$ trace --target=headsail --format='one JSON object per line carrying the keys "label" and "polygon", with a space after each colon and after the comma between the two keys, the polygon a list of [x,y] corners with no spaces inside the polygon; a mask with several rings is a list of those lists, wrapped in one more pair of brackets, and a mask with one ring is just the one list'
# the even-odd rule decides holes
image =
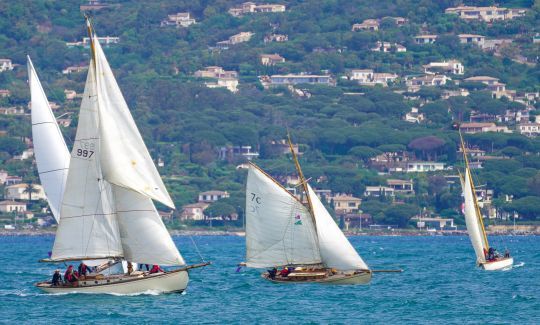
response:
{"label": "headsail", "polygon": [[268,175],[261,171],[258,167],[251,165],[248,172],[246,195],[246,228],[247,266],[258,268],[296,264],[317,264],[321,262],[321,258],[316,239],[317,234],[309,212],[304,205]]}
{"label": "headsail", "polygon": [[323,263],[328,267],[340,270],[368,270],[369,268],[359,255],[339,228],[309,184],[307,185],[312,204],[314,216],[316,220],[319,245]]}
{"label": "headsail", "polygon": [[94,45],[96,57],[97,85],[100,126],[100,134],[102,138],[101,157],[101,163],[105,179],[113,184],[133,190],[173,208],[174,205],[153,162],[128,108],[97,38],[94,37]]}
{"label": "headsail", "polygon": [[70,160],[70,155],[59,127],[50,107],[47,99],[31,60],[27,56],[28,74],[31,97],[32,136],[34,148],[34,152],[41,183],[45,191],[47,199],[52,213],[57,222],[59,222],[61,201],[63,196],[67,177]]}

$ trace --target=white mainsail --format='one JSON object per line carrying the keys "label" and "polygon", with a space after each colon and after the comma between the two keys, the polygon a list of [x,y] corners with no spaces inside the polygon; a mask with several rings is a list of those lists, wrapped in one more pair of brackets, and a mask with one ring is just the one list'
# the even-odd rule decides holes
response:
{"label": "white mainsail", "polygon": [[59,127],[50,107],[42,86],[29,56],[27,56],[28,74],[31,97],[31,108],[32,134],[36,163],[41,183],[45,191],[48,203],[52,213],[57,222],[59,221],[61,203],[64,192],[70,160],[70,155]]}
{"label": "white mainsail", "polygon": [[53,249],[52,260],[82,258],[123,257],[127,260],[147,264],[180,265],[185,263],[152,203],[152,197],[170,206],[174,206],[153,163],[135,124],[97,39],[94,34],[93,39],[95,57],[91,62],[80,114],[78,128],[62,208],[61,221]]}
{"label": "white mainsail", "polygon": [[90,67],[85,87],[79,115],[79,123],[71,156],[71,160],[61,210],[60,220],[52,253],[51,260],[117,257],[121,257],[123,254],[110,184],[102,178],[100,162],[100,141],[97,100],[95,71]]}
{"label": "white mainsail", "polygon": [[315,219],[318,237],[320,252],[323,262],[327,267],[345,271],[354,270],[368,270],[369,268],[345,236],[326,209],[309,184],[307,185],[312,204],[313,212]]}
{"label": "white mainsail", "polygon": [[246,194],[246,228],[247,266],[257,268],[296,264],[317,264],[321,262],[321,257],[318,249],[316,232],[309,212],[305,206],[269,176],[256,167],[251,165],[248,171]]}
{"label": "white mainsail", "polygon": [[482,226],[479,222],[480,216],[477,215],[477,210],[475,204],[475,200],[473,190],[473,185],[471,182],[471,174],[469,168],[466,166],[465,171],[464,179],[462,182],[464,201],[464,211],[467,230],[477,258],[477,262],[485,262],[485,257],[484,253],[487,249],[482,230]]}

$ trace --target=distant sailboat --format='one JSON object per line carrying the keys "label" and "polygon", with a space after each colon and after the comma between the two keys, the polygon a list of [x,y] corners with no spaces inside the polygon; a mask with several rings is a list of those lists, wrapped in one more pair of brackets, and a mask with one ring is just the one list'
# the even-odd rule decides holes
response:
{"label": "distant sailboat", "polygon": [[460,176],[464,199],[464,211],[467,230],[476,255],[478,265],[485,270],[499,270],[513,266],[513,258],[509,256],[497,256],[492,253],[485,230],[477,198],[474,184],[468,161],[466,148],[460,131],[460,136],[461,148],[463,153],[465,165],[464,174]]}
{"label": "distant sailboat", "polygon": [[181,292],[188,286],[188,269],[204,266],[209,263],[185,266],[185,262],[164,225],[152,201],[154,199],[170,207],[174,206],[131,115],[96,36],[87,20],[91,44],[92,55],[79,115],[79,122],[70,162],[66,185],[60,208],[60,219],[51,258],[44,261],[57,262],[102,259],[123,259],[141,264],[184,266],[172,271],[150,274],[137,271],[130,274],[104,275],[90,275],[73,285],[54,286],[48,282],[42,282],[35,285],[46,292],[110,293],[136,293],[151,290],[162,292]]}
{"label": "distant sailboat", "polygon": [[70,161],[70,154],[51,108],[33,65],[30,57],[27,57],[27,61],[30,91],[31,93],[31,109],[32,135],[35,157],[40,180],[45,191],[48,203],[52,213],[57,222],[59,221],[60,209],[62,199],[64,192]]}
{"label": "distant sailboat", "polygon": [[289,192],[274,179],[253,163],[249,166],[246,190],[246,266],[255,268],[290,267],[292,271],[287,276],[273,275],[267,272],[262,275],[265,279],[275,282],[288,283],[362,284],[370,283],[372,272],[344,235],[313,190],[305,180],[292,147],[292,152],[307,202],[303,203]]}

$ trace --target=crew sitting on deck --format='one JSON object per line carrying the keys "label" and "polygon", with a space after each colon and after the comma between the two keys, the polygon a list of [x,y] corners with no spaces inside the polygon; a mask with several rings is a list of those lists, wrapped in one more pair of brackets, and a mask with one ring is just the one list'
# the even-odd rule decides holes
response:
{"label": "crew sitting on deck", "polygon": [[161,272],[165,272],[164,270],[159,267],[159,265],[153,265],[151,271],[150,269],[149,274],[152,274]]}
{"label": "crew sitting on deck", "polygon": [[76,273],[74,272],[72,264],[71,266],[70,264],[64,275],[64,281],[68,284],[74,284],[78,281],[78,277]]}
{"label": "crew sitting on deck", "polygon": [[62,279],[62,275],[61,277],[60,270],[58,269],[56,269],[52,279],[52,286],[57,286],[61,285]]}
{"label": "crew sitting on deck", "polygon": [[133,273],[134,269],[133,271],[133,266],[131,262],[128,262],[127,265],[127,271],[128,275],[132,275],[130,274]]}
{"label": "crew sitting on deck", "polygon": [[490,261],[496,260],[498,254],[496,249],[492,247],[490,247],[487,254],[487,260]]}
{"label": "crew sitting on deck", "polygon": [[288,268],[284,267],[280,272],[279,275],[282,277],[286,277],[288,276],[290,272],[289,272]]}
{"label": "crew sitting on deck", "polygon": [[275,268],[273,268],[270,270],[268,270],[269,278],[273,280],[275,279],[277,272],[277,268],[273,267]]}
{"label": "crew sitting on deck", "polygon": [[505,258],[509,258],[510,257],[510,253],[508,249],[506,249],[504,255]]}
{"label": "crew sitting on deck", "polygon": [[79,276],[86,277],[87,273],[90,273],[90,271],[87,265],[83,262],[82,261],[78,267],[78,272]]}

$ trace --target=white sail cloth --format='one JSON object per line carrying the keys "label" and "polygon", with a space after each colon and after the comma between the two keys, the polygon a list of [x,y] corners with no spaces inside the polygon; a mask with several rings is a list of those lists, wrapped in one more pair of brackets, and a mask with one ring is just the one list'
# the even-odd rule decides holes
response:
{"label": "white sail cloth", "polygon": [[475,252],[478,262],[485,262],[485,257],[484,252],[486,248],[484,238],[479,220],[480,216],[477,215],[477,211],[475,206],[475,202],[471,180],[471,175],[470,170],[466,167],[464,178],[462,182],[464,201],[464,211],[467,230]]}
{"label": "white sail cloth", "polygon": [[121,257],[123,253],[116,216],[114,212],[114,203],[110,186],[102,177],[100,162],[100,142],[95,72],[91,67],[88,74],[79,115],[79,123],[71,156],[71,160],[61,210],[61,216],[51,257],[52,260],[116,257]]}
{"label": "white sail cloth", "polygon": [[313,212],[315,219],[318,237],[320,252],[323,263],[328,267],[344,271],[361,269],[366,270],[370,269],[353,247],[328,212],[309,184],[308,189],[313,208]]}
{"label": "white sail cloth", "polygon": [[33,139],[34,151],[38,171],[41,183],[45,191],[48,203],[52,213],[57,222],[59,221],[61,203],[64,192],[70,160],[70,155],[61,132],[57,123],[33,65],[29,57],[27,57],[28,63],[28,71],[31,101],[32,139]]}
{"label": "white sail cloth", "polygon": [[270,177],[253,165],[248,170],[246,193],[246,234],[247,258],[246,263],[248,267],[260,268],[296,264],[316,264],[321,262],[315,230],[309,211],[293,196]]}
{"label": "white sail cloth", "polygon": [[97,85],[100,126],[100,131],[102,138],[108,141],[102,141],[101,154],[101,162],[104,177],[113,184],[131,189],[153,199],[157,200],[171,208],[175,207],[153,162],[128,108],[100,45],[96,40],[94,43],[96,55],[96,67],[98,75]]}
{"label": "white sail cloth", "polygon": [[117,85],[100,45],[94,35],[95,60],[91,61],[79,118],[79,123],[70,166],[64,199],[62,205],[61,219],[53,249],[52,260],[97,258],[106,257],[123,257],[130,261],[146,264],[180,265],[185,263],[157,212],[151,198],[154,198],[170,206],[174,206],[156,170]]}

